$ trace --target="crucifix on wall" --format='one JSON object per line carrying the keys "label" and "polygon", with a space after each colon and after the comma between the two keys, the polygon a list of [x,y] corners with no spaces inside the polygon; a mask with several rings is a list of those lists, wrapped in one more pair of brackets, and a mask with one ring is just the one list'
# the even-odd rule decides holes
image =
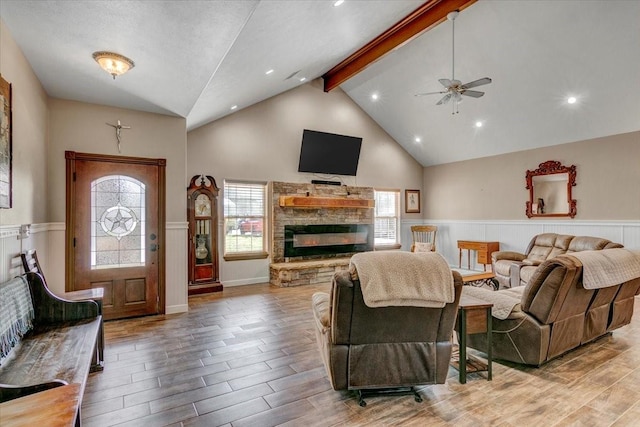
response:
{"label": "crucifix on wall", "polygon": [[131,126],[123,125],[121,124],[120,120],[117,120],[117,125],[106,123],[108,125],[115,128],[118,147],[118,153],[121,153],[121,130],[124,129],[131,129]]}

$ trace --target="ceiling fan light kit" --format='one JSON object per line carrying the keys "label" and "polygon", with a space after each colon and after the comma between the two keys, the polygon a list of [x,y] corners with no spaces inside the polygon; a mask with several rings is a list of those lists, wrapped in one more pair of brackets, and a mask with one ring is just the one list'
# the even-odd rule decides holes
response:
{"label": "ceiling fan light kit", "polygon": [[420,96],[436,94],[445,94],[435,105],[442,105],[446,104],[453,99],[452,106],[452,114],[458,114],[458,105],[462,100],[462,95],[477,98],[483,96],[484,92],[469,89],[488,84],[492,82],[491,78],[486,77],[464,84],[460,81],[455,79],[455,20],[460,12],[456,10],[448,13],[447,18],[452,24],[452,78],[448,79],[444,78],[439,80],[446,90],[442,91],[416,94],[415,96]]}

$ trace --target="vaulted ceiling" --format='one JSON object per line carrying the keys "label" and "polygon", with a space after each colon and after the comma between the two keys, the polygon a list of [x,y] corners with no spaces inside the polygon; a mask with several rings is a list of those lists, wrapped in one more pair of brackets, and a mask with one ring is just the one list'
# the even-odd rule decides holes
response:
{"label": "vaulted ceiling", "polygon": [[[417,160],[426,166],[640,130],[640,1],[614,0],[572,1],[505,1],[481,0],[462,10],[455,23],[455,77],[463,82],[491,76],[493,83],[477,88],[486,94],[478,99],[465,97],[454,115],[451,104],[437,106],[440,95],[415,97],[419,93],[443,90],[437,79],[452,77],[452,24],[446,20],[392,51],[339,86]],[[97,1],[1,1],[0,15],[50,96],[67,99],[185,117],[190,130],[319,77],[423,4],[421,0],[347,0],[336,8],[333,0]],[[110,50],[133,58],[136,68],[115,80],[99,68],[90,55],[98,50]],[[570,95],[578,99],[573,105],[565,102]]]}

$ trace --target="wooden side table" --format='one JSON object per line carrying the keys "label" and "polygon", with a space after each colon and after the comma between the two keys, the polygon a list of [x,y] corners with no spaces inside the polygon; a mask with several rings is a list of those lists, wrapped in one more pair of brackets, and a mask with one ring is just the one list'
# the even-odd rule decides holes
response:
{"label": "wooden side table", "polygon": [[472,241],[458,240],[457,245],[459,249],[459,268],[462,268],[462,251],[467,249],[467,269],[470,269],[470,253],[473,249],[477,254],[477,264],[483,264],[483,271],[486,271],[486,266],[491,264],[491,254],[496,251],[499,251],[499,242]]}
{"label": "wooden side table", "polygon": [[[59,295],[61,298],[72,301],[83,301],[92,300],[96,302],[98,306],[98,314],[102,316],[102,304],[104,296],[104,288],[92,288],[88,289],[68,292]],[[91,368],[92,372],[104,370],[104,317],[100,324],[100,329],[96,346],[96,359]]]}
{"label": "wooden side table", "polygon": [[[461,384],[466,384],[466,373],[487,371],[488,380],[492,380],[492,320],[491,309],[493,304],[484,301],[470,296],[465,296],[464,291],[462,292],[458,309],[458,314],[456,322],[456,328],[459,338],[459,358],[458,365],[453,364],[459,371],[459,380]],[[486,364],[476,358],[467,361],[467,351],[466,344],[468,334],[487,333],[487,360]]]}

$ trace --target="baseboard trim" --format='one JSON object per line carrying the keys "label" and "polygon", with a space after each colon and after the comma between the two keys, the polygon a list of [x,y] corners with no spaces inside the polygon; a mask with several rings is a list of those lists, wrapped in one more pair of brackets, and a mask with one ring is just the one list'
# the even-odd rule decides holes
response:
{"label": "baseboard trim", "polygon": [[269,277],[267,276],[265,277],[261,277],[245,279],[235,280],[226,280],[222,281],[224,287],[230,287],[248,285],[269,283]]}
{"label": "baseboard trim", "polygon": [[174,314],[188,312],[188,304],[182,304],[178,305],[166,306],[165,313],[166,314]]}

